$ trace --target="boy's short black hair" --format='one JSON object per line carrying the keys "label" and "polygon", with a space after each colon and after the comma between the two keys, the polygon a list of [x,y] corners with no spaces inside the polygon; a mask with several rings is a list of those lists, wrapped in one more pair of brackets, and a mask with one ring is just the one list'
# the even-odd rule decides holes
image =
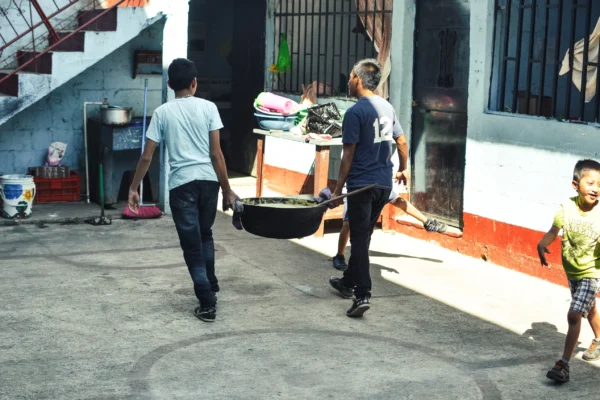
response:
{"label": "boy's short black hair", "polygon": [[588,159],[584,159],[578,161],[575,166],[573,174],[573,181],[578,183],[586,172],[591,170],[600,172],[600,163],[594,160]]}
{"label": "boy's short black hair", "polygon": [[363,88],[372,91],[376,90],[380,83],[382,74],[381,71],[381,67],[378,61],[374,59],[365,59],[356,63],[353,69],[354,74],[359,77],[362,83]]}
{"label": "boy's short black hair", "polygon": [[177,58],[169,65],[168,72],[169,84],[174,91],[178,91],[188,89],[191,85],[193,81],[197,76],[197,68],[193,62],[184,58]]}

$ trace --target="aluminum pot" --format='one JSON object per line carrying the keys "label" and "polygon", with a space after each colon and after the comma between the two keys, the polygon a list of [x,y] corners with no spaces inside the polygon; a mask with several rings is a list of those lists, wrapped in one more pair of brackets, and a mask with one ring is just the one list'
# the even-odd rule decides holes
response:
{"label": "aluminum pot", "polygon": [[119,126],[126,126],[130,125],[132,117],[132,108],[127,108],[109,105],[101,105],[101,122],[106,125]]}

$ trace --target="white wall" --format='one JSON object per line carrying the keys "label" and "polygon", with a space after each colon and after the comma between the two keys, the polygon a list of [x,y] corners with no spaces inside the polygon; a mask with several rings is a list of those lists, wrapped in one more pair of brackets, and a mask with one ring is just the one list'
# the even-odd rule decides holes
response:
{"label": "white wall", "polygon": [[471,14],[471,52],[469,94],[469,114],[465,180],[464,212],[544,232],[551,225],[556,206],[574,193],[570,186],[573,168],[576,161],[584,157],[597,158],[600,151],[600,131],[595,127],[503,113],[486,112],[492,66],[493,22],[494,0],[473,0]]}

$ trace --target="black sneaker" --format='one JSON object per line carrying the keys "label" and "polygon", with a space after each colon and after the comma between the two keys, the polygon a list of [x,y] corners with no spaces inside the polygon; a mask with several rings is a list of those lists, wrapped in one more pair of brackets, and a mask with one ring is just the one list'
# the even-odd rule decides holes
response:
{"label": "black sneaker", "polygon": [[198,306],[194,311],[194,315],[201,320],[205,322],[214,322],[216,315],[216,308],[214,307],[206,307],[204,308],[200,306]]}
{"label": "black sneaker", "polygon": [[354,289],[346,287],[341,278],[333,277],[332,276],[329,280],[330,286],[338,291],[343,298],[345,298],[349,299],[353,297],[353,290]]}
{"label": "black sneaker", "polygon": [[343,271],[345,271],[348,267],[347,263],[346,263],[344,255],[336,255],[332,260],[333,266],[336,270]]}
{"label": "black sneaker", "polygon": [[363,297],[365,298],[355,299],[350,309],[345,313],[349,317],[362,317],[365,312],[370,309],[370,301],[368,297]]}
{"label": "black sneaker", "polygon": [[429,219],[424,223],[424,227],[426,231],[430,232],[445,233],[448,229],[447,225],[434,219]]}
{"label": "black sneaker", "polygon": [[569,381],[569,365],[563,361],[559,360],[552,369],[548,372],[546,376],[550,379],[555,381],[559,383],[564,383]]}

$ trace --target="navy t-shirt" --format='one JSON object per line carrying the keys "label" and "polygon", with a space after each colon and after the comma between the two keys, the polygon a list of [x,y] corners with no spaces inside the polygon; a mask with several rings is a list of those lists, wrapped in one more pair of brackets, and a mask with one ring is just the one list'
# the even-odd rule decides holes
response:
{"label": "navy t-shirt", "polygon": [[403,131],[397,119],[392,105],[378,95],[360,98],[355,105],[348,109],[344,117],[342,129],[343,134],[342,139],[343,144],[356,144],[355,152],[350,171],[346,184],[348,188],[359,188],[376,183],[382,188],[393,189],[393,163],[391,159],[394,140],[402,135]]}

